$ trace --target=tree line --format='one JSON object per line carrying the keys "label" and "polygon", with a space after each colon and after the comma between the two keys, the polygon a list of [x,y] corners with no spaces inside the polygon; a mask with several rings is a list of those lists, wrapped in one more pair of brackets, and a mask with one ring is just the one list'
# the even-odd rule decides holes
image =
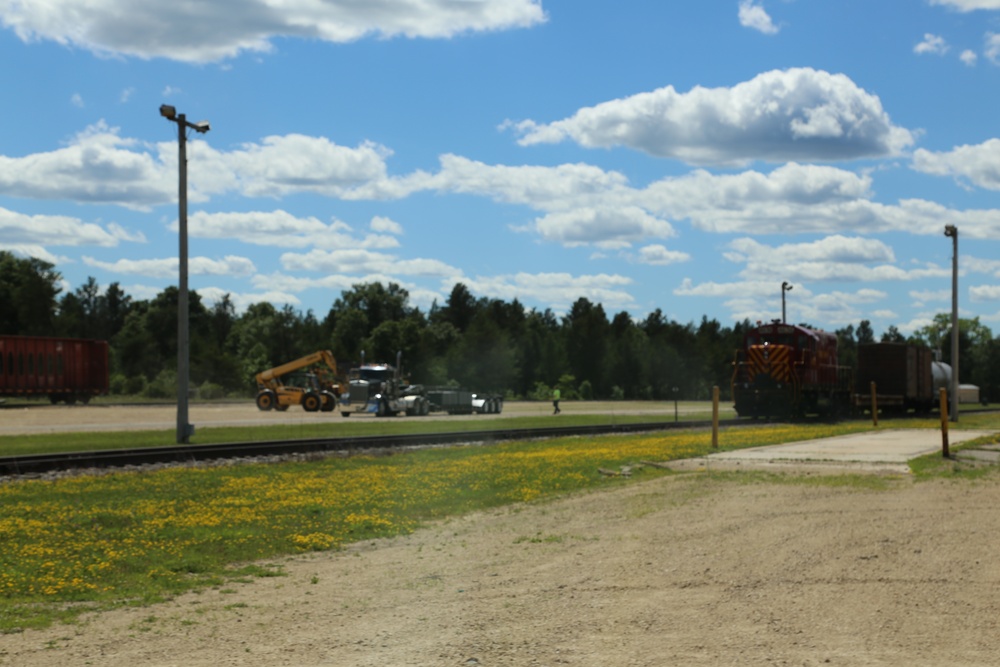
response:
{"label": "tree line", "polygon": [[[716,385],[727,399],[733,358],[751,324],[748,319],[728,326],[703,316],[699,323],[677,323],[657,309],[640,320],[624,311],[609,316],[601,304],[579,297],[564,316],[549,310],[529,309],[519,302],[474,296],[463,283],[456,284],[443,304],[434,303],[426,312],[410,304],[408,291],[395,283],[358,283],[342,293],[323,316],[262,302],[238,314],[228,295],[208,307],[195,290],[189,294],[190,382],[205,397],[254,394],[256,373],[322,349],[331,349],[342,372],[364,359],[392,363],[401,351],[404,371],[415,382],[433,385],[451,384],[523,398],[546,399],[556,386],[566,399],[705,399]],[[115,281],[102,291],[94,278],[69,293],[61,294],[62,277],[51,263],[0,251],[0,333],[109,340],[112,393],[168,398],[176,395],[178,289],[170,286],[148,300],[132,299]],[[959,322],[961,380],[984,388],[1000,387],[1000,341],[976,318]],[[907,339],[892,325],[878,340],[893,342],[915,341],[949,351],[950,317],[943,313]],[[858,345],[877,340],[868,320],[836,330],[841,364],[854,366]]]}

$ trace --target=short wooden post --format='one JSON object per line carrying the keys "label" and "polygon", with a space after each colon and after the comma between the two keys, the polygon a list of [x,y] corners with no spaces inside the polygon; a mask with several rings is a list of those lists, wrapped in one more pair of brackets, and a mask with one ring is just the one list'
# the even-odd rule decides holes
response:
{"label": "short wooden post", "polygon": [[877,393],[876,381],[872,381],[870,385],[871,399],[871,410],[874,428],[878,426],[878,416]]}
{"label": "short wooden post", "polygon": [[941,428],[942,432],[942,453],[944,458],[950,458],[948,427],[948,408],[947,391],[944,387],[939,390],[940,400]]}
{"label": "short wooden post", "polygon": [[713,408],[712,409],[712,448],[717,450],[718,446],[719,414],[719,386],[713,386],[712,393]]}

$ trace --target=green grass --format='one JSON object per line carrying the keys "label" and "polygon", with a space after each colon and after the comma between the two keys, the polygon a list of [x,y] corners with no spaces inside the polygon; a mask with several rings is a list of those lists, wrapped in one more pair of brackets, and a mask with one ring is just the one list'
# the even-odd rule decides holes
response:
{"label": "green grass", "polygon": [[[280,557],[303,552],[336,550],[349,543],[409,533],[429,521],[509,504],[544,501],[569,493],[609,488],[672,473],[652,467],[638,467],[631,478],[602,476],[598,468],[614,470],[646,460],[660,461],[704,455],[712,451],[709,429],[672,432],[504,443],[487,447],[463,446],[411,451],[390,456],[333,458],[310,462],[194,469],[176,468],[153,472],[71,477],[53,481],[31,480],[0,484],[0,633],[74,620],[81,612],[161,601],[193,589],[218,588],[262,576],[281,576]],[[721,449],[733,449],[872,430],[869,423],[854,422],[842,424],[782,425],[725,428],[720,435]],[[964,428],[1000,429],[999,417],[984,415],[962,421]],[[860,478],[847,475],[811,483],[872,486]],[[560,536],[525,532],[525,541],[559,542]],[[926,468],[921,476],[963,476],[960,471]],[[729,476],[743,483],[761,483],[773,480],[754,474]],[[882,421],[880,428],[913,427],[915,422]],[[920,424],[934,429],[939,422],[927,420]]]}

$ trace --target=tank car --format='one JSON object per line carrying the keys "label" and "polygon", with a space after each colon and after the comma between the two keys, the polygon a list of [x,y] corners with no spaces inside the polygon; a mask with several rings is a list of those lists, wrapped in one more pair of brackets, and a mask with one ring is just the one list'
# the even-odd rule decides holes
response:
{"label": "tank car", "polygon": [[734,408],[739,416],[762,417],[793,417],[811,414],[836,415],[850,407],[853,375],[851,368],[838,365],[836,334],[775,321],[752,328],[745,334],[743,347],[736,353],[731,385]]}
{"label": "tank car", "polygon": [[2,335],[0,339],[0,396],[47,396],[53,404],[61,401],[71,404],[78,401],[86,403],[94,396],[108,393],[109,386],[108,342],[99,340]]}

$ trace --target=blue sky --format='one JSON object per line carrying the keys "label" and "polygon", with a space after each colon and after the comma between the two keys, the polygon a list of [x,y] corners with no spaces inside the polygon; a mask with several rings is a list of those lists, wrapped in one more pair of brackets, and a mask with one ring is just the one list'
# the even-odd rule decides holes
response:
{"label": "blue sky", "polygon": [[102,287],[116,281],[135,298],[149,298],[177,280],[177,127],[159,115],[160,104],[173,105],[191,121],[210,120],[211,132],[188,137],[190,284],[209,303],[228,293],[239,308],[263,300],[324,316],[341,291],[360,281],[398,282],[424,311],[462,281],[474,294],[564,313],[579,296],[640,319],[657,308],[682,324],[711,317],[724,323],[780,317],[782,281],[789,281],[788,318],[830,330],[868,319],[878,335],[891,324],[908,334],[951,308],[951,241],[942,234],[947,223],[959,227],[960,314],[1000,329],[1000,0],[381,0],[223,0],[195,3],[152,3],[135,0],[0,0],[0,114],[0,248],[54,262],[71,291],[93,276]]}

